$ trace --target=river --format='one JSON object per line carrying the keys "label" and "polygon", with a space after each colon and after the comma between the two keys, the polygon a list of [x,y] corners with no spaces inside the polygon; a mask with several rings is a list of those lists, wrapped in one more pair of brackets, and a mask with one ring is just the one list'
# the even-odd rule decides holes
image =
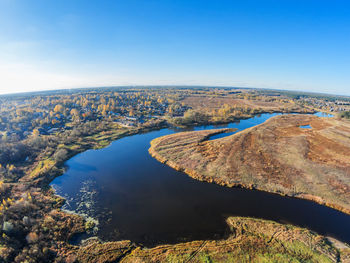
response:
{"label": "river", "polygon": [[[68,169],[62,176],[56,178],[51,184],[59,195],[65,197],[67,201],[63,208],[97,219],[99,223],[96,235],[106,241],[127,239],[148,246],[201,239],[217,239],[225,237],[228,231],[225,221],[226,216],[248,216],[278,221],[308,228],[322,234],[331,236],[343,241],[350,243],[350,216],[335,210],[310,201],[286,197],[259,191],[236,188],[229,188],[198,181],[159,162],[149,155],[148,150],[151,140],[160,136],[166,135],[181,131],[183,129],[161,129],[161,130],[125,137],[111,143],[108,147],[97,150],[89,150],[77,155],[66,162]],[[235,128],[242,130],[262,123],[269,118],[279,114],[262,114],[255,117],[235,123],[218,126],[225,128]],[[211,125],[191,128],[197,130],[219,128]],[[224,134],[218,136],[228,136]]]}

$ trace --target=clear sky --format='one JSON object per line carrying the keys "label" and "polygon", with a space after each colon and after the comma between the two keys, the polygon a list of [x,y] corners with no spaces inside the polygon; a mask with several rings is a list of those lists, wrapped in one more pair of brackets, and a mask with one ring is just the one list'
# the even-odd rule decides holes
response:
{"label": "clear sky", "polygon": [[122,0],[93,1],[81,0],[0,0],[0,93],[60,88],[113,85],[216,85],[273,88],[311,91],[350,95],[350,0],[255,0]]}

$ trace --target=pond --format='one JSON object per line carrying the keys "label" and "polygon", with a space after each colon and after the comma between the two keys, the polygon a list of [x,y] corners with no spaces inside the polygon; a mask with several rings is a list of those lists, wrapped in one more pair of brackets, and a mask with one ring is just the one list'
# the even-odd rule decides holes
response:
{"label": "pond", "polygon": [[[151,157],[148,152],[151,140],[157,137],[181,131],[181,129],[164,129],[156,131],[126,137],[113,142],[110,146],[103,149],[86,151],[65,162],[68,168],[65,174],[55,179],[51,185],[56,189],[57,193],[67,199],[64,208],[95,218],[99,221],[97,236],[106,241],[127,239],[148,246],[201,239],[217,239],[225,237],[228,230],[224,219],[230,215],[255,217],[274,220],[280,222],[306,227],[321,234],[332,236],[346,242],[350,242],[350,216],[335,210],[309,201],[281,196],[264,192],[237,188],[229,188],[198,181],[159,162]],[[278,114],[263,114],[253,118],[230,124],[220,126],[242,130],[264,122],[269,118]],[[192,128],[196,130],[217,128],[219,126],[202,126]]]}
{"label": "pond", "polygon": [[299,128],[306,129],[311,129],[313,128],[309,125],[302,125],[298,127],[301,127]]}

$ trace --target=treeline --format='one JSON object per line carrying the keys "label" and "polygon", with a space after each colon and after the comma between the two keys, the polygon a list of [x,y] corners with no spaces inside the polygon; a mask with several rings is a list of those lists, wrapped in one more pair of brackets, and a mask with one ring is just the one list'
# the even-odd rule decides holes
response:
{"label": "treeline", "polygon": [[263,112],[263,110],[258,108],[251,108],[247,106],[230,105],[226,104],[219,109],[216,109],[207,111],[203,110],[196,110],[190,109],[186,111],[182,117],[170,118],[168,121],[177,126],[189,126],[211,124],[215,124],[231,122],[241,118],[245,118],[250,117],[256,114]]}

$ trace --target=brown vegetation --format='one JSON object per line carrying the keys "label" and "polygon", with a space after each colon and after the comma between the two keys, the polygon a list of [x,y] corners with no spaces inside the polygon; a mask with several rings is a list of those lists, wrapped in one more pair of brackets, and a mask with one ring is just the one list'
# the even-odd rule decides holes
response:
{"label": "brown vegetation", "polygon": [[250,118],[257,114],[266,113],[282,112],[285,113],[314,113],[315,111],[311,108],[302,106],[294,100],[279,96],[277,97],[264,96],[249,92],[229,93],[219,93],[207,94],[203,93],[187,96],[182,100],[182,104],[190,108],[190,109],[186,111],[182,117],[174,117],[168,120],[173,124],[179,126],[190,126],[202,124],[216,124],[232,122],[237,120]]}
{"label": "brown vegetation", "polygon": [[[35,94],[0,96],[0,249],[0,262],[72,262],[76,259],[72,256],[68,259],[59,256],[61,252],[77,248],[69,245],[68,240],[74,233],[85,231],[84,218],[73,214],[67,214],[59,209],[64,201],[47,187],[51,180],[63,172],[63,163],[74,155],[88,149],[105,147],[112,141],[125,136],[169,126],[166,120],[173,124],[180,118],[180,124],[193,125],[197,123],[226,122],[251,116],[262,111],[276,111],[291,112],[289,105],[301,109],[297,112],[312,111],[307,107],[301,106],[298,100],[282,94],[264,95],[256,90],[193,88],[126,88],[121,88],[77,90],[73,92],[43,92]],[[85,253],[100,255],[102,262],[106,256],[92,248]],[[95,248],[107,249],[111,244],[107,243]],[[339,181],[329,181],[333,185],[339,187]],[[200,108],[195,104],[204,101],[204,107]],[[213,99],[213,103],[206,105],[207,101]],[[215,108],[214,104],[220,104],[220,108]],[[112,255],[113,260],[119,258]],[[222,99],[228,97],[227,101]]]}
{"label": "brown vegetation", "polygon": [[302,107],[298,106],[294,101],[284,98],[273,98],[266,96],[258,96],[260,97],[252,96],[247,93],[242,94],[244,95],[238,96],[239,95],[231,96],[219,96],[215,97],[211,96],[192,96],[186,97],[182,102],[192,108],[197,110],[204,109],[219,109],[226,104],[231,106],[235,105],[242,108],[246,107],[253,108],[257,108],[268,111],[283,111],[288,109],[294,111],[302,110]]}
{"label": "brown vegetation", "polygon": [[344,244],[330,240],[305,229],[264,220],[250,218],[236,217],[231,217],[227,219],[227,223],[230,227],[231,233],[227,239],[214,241],[206,240],[202,240],[172,245],[162,245],[152,248],[145,248],[134,245],[128,241],[102,243],[97,240],[91,240],[86,245],[79,247],[75,247],[67,252],[62,251],[61,257],[66,259],[67,262],[113,262],[117,261],[124,262],[223,262],[324,262],[348,262],[350,254],[350,248]]}
{"label": "brown vegetation", "polygon": [[[158,138],[152,141],[150,151],[152,156],[176,169],[184,171],[194,178],[227,186],[240,186],[257,189],[280,194],[309,199],[345,212],[350,213],[350,122],[331,118],[324,118],[308,115],[282,115],[270,119],[263,124],[224,138],[208,141],[204,139],[217,130],[178,133]],[[298,127],[302,125],[310,125],[313,129],[305,129]]]}

